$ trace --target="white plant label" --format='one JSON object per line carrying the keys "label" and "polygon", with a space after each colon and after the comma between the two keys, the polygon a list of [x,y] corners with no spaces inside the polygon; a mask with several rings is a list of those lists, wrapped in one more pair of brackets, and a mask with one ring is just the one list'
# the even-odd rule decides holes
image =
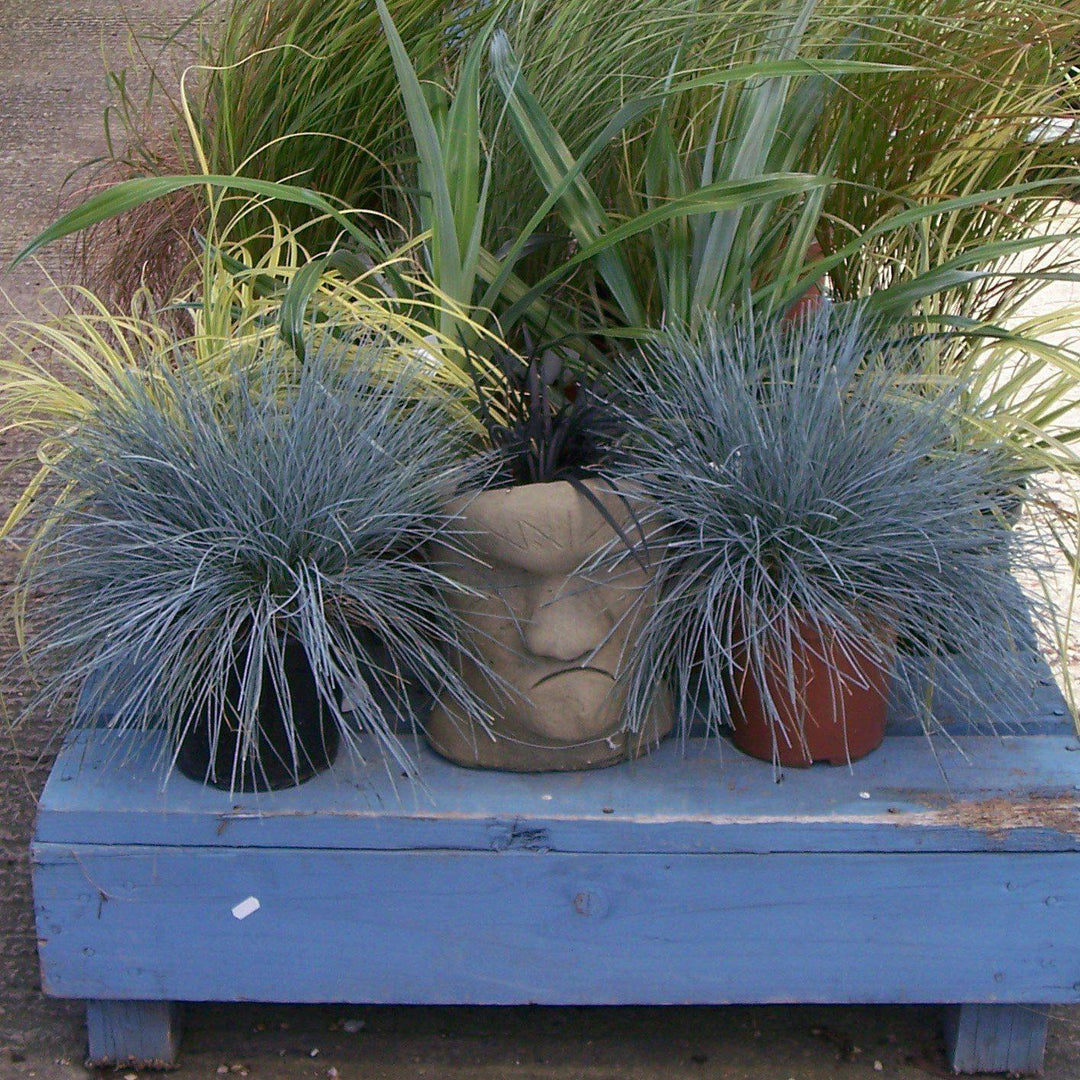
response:
{"label": "white plant label", "polygon": [[243,920],[257,911],[261,905],[259,900],[255,896],[251,896],[237,904],[231,909],[234,917],[239,920]]}

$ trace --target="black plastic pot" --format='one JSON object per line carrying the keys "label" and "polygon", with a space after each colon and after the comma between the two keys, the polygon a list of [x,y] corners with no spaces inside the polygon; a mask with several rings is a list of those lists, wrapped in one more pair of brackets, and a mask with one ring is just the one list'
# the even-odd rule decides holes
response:
{"label": "black plastic pot", "polygon": [[[239,742],[237,729],[224,721],[220,726],[216,747],[211,742],[212,726],[209,714],[195,718],[181,741],[176,758],[176,767],[184,775],[198,782],[220,789],[246,791],[267,791],[296,786],[331,766],[338,752],[340,735],[332,716],[322,700],[305,650],[298,640],[289,637],[283,646],[286,683],[292,706],[292,732],[286,728],[281,705],[268,665],[264,662],[262,693],[258,710],[258,754],[234,768]],[[225,687],[229,703],[238,702],[240,694],[239,673],[234,669]]]}

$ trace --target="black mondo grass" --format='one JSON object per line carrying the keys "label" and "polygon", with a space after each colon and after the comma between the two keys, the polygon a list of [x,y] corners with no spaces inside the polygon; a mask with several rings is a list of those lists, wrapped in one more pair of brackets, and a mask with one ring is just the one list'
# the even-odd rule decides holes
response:
{"label": "black mondo grass", "polygon": [[[499,349],[493,358],[497,383],[493,388],[490,370],[483,373],[465,349],[473,381],[478,408],[493,466],[488,485],[493,488],[567,481],[606,521],[626,551],[643,567],[649,560],[649,544],[633,501],[611,481],[619,462],[626,431],[625,410],[607,389],[571,370],[556,349],[534,344],[526,337],[527,352],[524,359],[507,349]],[[584,480],[596,481],[619,493],[638,537],[636,543]]]}
{"label": "black mondo grass", "polygon": [[[301,365],[283,344],[261,344],[257,355],[238,358],[224,377],[207,375],[196,360],[175,355],[155,368],[123,375],[123,404],[101,408],[69,436],[56,479],[66,494],[52,503],[19,585],[33,606],[36,624],[27,649],[49,703],[82,686],[82,714],[106,716],[113,729],[163,730],[161,757],[168,768],[196,722],[208,719],[210,755],[226,773],[212,778],[221,787],[273,786],[271,772],[283,766],[297,783],[309,766],[295,744],[301,697],[316,694],[330,740],[359,755],[361,734],[370,736],[392,771],[416,772],[406,743],[415,735],[409,687],[451,694],[471,715],[485,715],[444,655],[444,645],[461,648],[441,573],[422,557],[425,544],[449,526],[440,509],[447,493],[473,476],[446,402],[435,397],[420,367],[389,361],[377,342],[322,336]],[[259,726],[268,685],[283,717],[284,742],[267,761]],[[232,738],[235,748],[223,764],[217,751]],[[306,690],[287,676],[299,663]]]}
{"label": "black mondo grass", "polygon": [[[769,699],[767,673],[796,693],[791,644],[812,639],[834,641],[848,657],[868,657],[881,671],[893,666],[895,641],[917,642],[926,667],[961,693],[976,693],[972,672],[1001,675],[1003,686],[1020,685],[1030,677],[1029,644],[1040,607],[1016,585],[1012,570],[1039,568],[1038,552],[1029,536],[1002,520],[1003,492],[1015,492],[1015,463],[1004,445],[974,452],[956,438],[962,387],[912,384],[928,339],[902,339],[879,328],[860,311],[827,304],[793,319],[756,323],[748,316],[722,327],[713,321],[697,339],[672,335],[625,366],[621,385],[631,401],[628,475],[651,499],[672,532],[663,561],[661,595],[641,640],[641,656],[629,695],[631,712],[643,712],[661,678],[671,679],[685,732],[703,707],[712,730],[732,720],[726,685],[734,670],[750,670]],[[772,724],[783,728],[778,701],[763,702]],[[797,746],[804,733],[780,729],[778,738]],[[924,717],[928,732],[938,727],[930,710]],[[900,664],[897,677],[912,679],[909,666]]]}
{"label": "black mondo grass", "polygon": [[497,374],[497,386],[469,359],[481,419],[496,460],[494,487],[593,478],[614,461],[626,429],[621,410],[612,406],[609,396],[595,381],[586,380],[570,370],[556,350],[529,344],[524,360],[507,349],[499,349],[493,359]]}

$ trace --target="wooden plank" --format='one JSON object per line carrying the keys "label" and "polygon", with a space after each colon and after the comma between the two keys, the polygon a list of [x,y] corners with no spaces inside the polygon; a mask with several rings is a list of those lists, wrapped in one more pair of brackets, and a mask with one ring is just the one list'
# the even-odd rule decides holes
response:
{"label": "wooden plank", "polygon": [[95,1066],[116,1066],[129,1065],[139,1068],[168,1068],[175,1065],[181,1034],[179,1011],[175,1003],[167,1001],[138,1001],[92,1000],[87,1002],[87,1027],[89,1051],[88,1064]]}
{"label": "wooden plank", "polygon": [[1080,881],[1073,854],[902,854],[650,855],[343,851],[78,847],[36,845],[35,892],[44,986],[54,996],[317,1002],[479,1003],[1080,1002]]}
{"label": "wooden plank", "polygon": [[253,795],[215,791],[175,774],[166,784],[150,770],[156,751],[153,735],[132,736],[98,730],[80,733],[62,752],[40,802],[37,836],[43,842],[76,844],[101,842],[219,847],[306,847],[381,850],[414,849],[669,852],[1080,850],[1080,742],[1074,736],[960,737],[936,756],[923,738],[890,737],[879,751],[848,769],[825,766],[786,772],[778,784],[771,768],[715,741],[668,742],[645,759],[585,774],[521,775],[461,769],[420,751],[425,791],[391,775],[374,760],[365,766],[343,759],[333,771],[290,791]]}
{"label": "wooden plank", "polygon": [[945,1017],[946,1054],[952,1069],[959,1073],[1005,1072],[1030,1074],[1042,1072],[1049,1019],[1046,1006],[986,1004],[966,1004],[947,1007]]}

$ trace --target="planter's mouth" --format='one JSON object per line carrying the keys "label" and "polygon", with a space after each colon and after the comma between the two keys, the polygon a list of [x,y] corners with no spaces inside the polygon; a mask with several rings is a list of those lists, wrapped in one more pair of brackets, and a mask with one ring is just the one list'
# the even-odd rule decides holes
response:
{"label": "planter's mouth", "polygon": [[614,674],[604,669],[587,665],[585,666],[563,668],[543,676],[534,683],[532,688],[536,689],[552,680],[570,675],[576,675],[580,673],[586,673],[597,674],[605,677],[613,683],[617,682]]}

